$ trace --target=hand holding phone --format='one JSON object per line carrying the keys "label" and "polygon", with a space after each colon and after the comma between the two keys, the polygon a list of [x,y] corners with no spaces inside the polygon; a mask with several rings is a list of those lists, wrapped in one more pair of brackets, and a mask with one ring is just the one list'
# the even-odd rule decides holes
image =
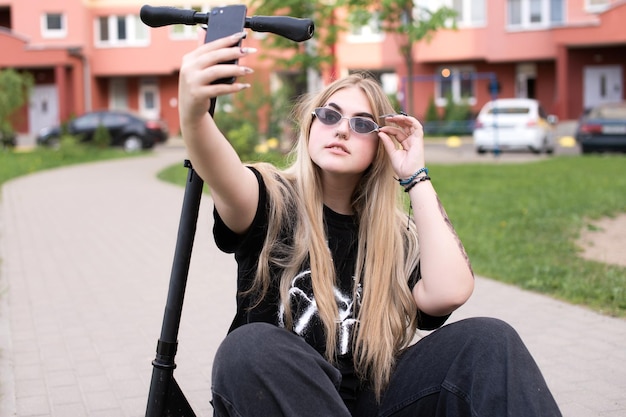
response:
{"label": "hand holding phone", "polygon": [[[245,22],[247,10],[245,5],[239,4],[212,8],[209,14],[209,18],[205,40],[206,43],[238,33],[242,32],[245,26]],[[215,80],[212,84],[231,84],[235,81],[234,77]],[[233,61],[224,62],[221,64],[236,64],[239,60],[231,60]],[[237,43],[232,46],[241,46],[241,38]]]}

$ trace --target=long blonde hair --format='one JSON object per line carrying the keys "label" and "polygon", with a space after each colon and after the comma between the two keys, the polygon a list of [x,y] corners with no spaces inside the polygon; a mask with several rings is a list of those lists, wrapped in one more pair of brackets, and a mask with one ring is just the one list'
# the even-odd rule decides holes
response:
{"label": "long blonde hair", "polygon": [[[352,197],[352,204],[359,223],[357,262],[355,269],[355,289],[362,285],[362,303],[359,311],[357,332],[353,341],[354,365],[360,378],[370,380],[378,397],[387,385],[398,353],[409,344],[415,333],[416,315],[415,303],[407,283],[409,275],[416,268],[419,256],[416,232],[413,224],[408,222],[403,208],[401,188],[395,181],[391,164],[380,141],[373,163],[365,172]],[[324,105],[330,96],[341,89],[356,86],[364,92],[375,115],[381,115],[395,112],[378,82],[362,74],[354,74],[333,82],[317,95],[304,97],[296,108],[299,125],[299,138],[293,151],[294,162],[282,172],[267,164],[256,164],[265,181],[271,203],[267,238],[261,253],[253,290],[262,297],[270,286],[270,269],[282,268],[280,287],[286,327],[292,328],[290,307],[287,294],[291,280],[307,260],[310,264],[312,284],[319,313],[325,328],[326,340],[326,358],[332,362],[335,358],[336,350],[338,308],[332,290],[337,278],[328,247],[323,218],[323,195],[319,169],[312,161],[308,153],[308,145],[313,109]],[[293,241],[281,242],[279,238],[286,227],[293,227]],[[379,125],[383,125],[385,120],[377,120]]]}

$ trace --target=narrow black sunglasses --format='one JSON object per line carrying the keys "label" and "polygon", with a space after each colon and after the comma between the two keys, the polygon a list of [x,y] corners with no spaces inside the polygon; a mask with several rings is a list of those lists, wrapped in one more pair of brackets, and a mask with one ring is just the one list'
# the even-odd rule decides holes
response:
{"label": "narrow black sunglasses", "polygon": [[313,113],[311,114],[318,118],[321,123],[331,126],[339,123],[344,119],[348,119],[350,128],[355,132],[361,134],[367,134],[378,131],[380,127],[373,120],[363,117],[345,117],[340,113],[333,109],[325,107],[319,107],[314,109]]}

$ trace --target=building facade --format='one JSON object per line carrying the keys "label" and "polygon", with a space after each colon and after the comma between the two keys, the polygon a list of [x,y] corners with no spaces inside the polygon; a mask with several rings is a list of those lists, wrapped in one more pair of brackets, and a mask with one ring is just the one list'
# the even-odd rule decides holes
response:
{"label": "building facade", "polygon": [[[626,80],[626,31],[621,26],[626,19],[626,0],[415,0],[418,7],[453,7],[458,13],[458,28],[440,30],[428,41],[422,41],[413,47],[413,72],[409,74],[399,52],[400,38],[380,31],[375,23],[343,33],[333,49],[335,62],[331,70],[325,70],[322,79],[326,80],[358,70],[366,70],[377,76],[390,94],[397,93],[402,105],[406,107],[409,82],[413,88],[412,113],[422,118],[431,101],[442,108],[449,99],[468,103],[475,112],[497,92],[498,97],[526,97],[539,99],[547,110],[562,119],[577,119],[586,108],[599,102],[623,100]],[[126,0],[66,0],[62,2],[42,2],[38,0],[0,0],[0,68],[11,68],[32,73],[35,83],[29,103],[16,118],[18,132],[36,134],[41,128],[63,122],[74,116],[93,109],[130,109],[148,117],[165,119],[173,134],[179,132],[177,92],[178,72],[183,55],[203,41],[203,30],[198,26],[177,25],[151,29],[141,22],[139,14],[144,1]],[[268,87],[273,85],[273,64],[257,56],[246,57],[246,64],[256,69],[255,80]],[[208,3],[175,5],[205,12],[216,4]],[[249,36],[245,43],[261,48],[260,36]],[[173,5],[159,0],[149,4],[167,6]],[[335,19],[346,18],[338,10]],[[322,29],[325,22],[315,22]]]}
{"label": "building facade", "polygon": [[494,95],[489,83],[496,82],[498,97],[522,97],[539,99],[547,111],[558,116],[562,120],[579,118],[585,109],[602,102],[623,100],[626,80],[626,30],[620,26],[626,19],[626,0],[416,0],[417,5],[433,9],[443,6],[454,8],[457,12],[457,29],[439,30],[429,41],[422,41],[413,48],[414,69],[410,77],[398,53],[400,41],[393,37],[370,29],[365,36],[344,35],[337,48],[338,68],[343,70],[359,68],[397,75],[400,96],[406,104],[407,83],[413,82],[414,104],[412,112],[419,117],[424,115],[430,100],[443,107],[449,98],[470,104],[475,112]]}

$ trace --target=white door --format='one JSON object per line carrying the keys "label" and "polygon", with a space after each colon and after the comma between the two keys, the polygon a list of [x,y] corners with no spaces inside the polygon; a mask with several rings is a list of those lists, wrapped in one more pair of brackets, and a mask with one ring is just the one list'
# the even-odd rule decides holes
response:
{"label": "white door", "polygon": [[617,65],[605,66],[588,66],[584,67],[583,79],[584,85],[584,104],[585,110],[589,108],[602,103],[621,101],[623,97],[622,66]]}
{"label": "white door", "polygon": [[29,134],[36,135],[42,128],[54,126],[59,124],[59,108],[57,88],[53,83],[46,85],[35,85],[32,90],[29,100]]}
{"label": "white door", "polygon": [[139,112],[145,117],[149,119],[158,119],[160,116],[160,102],[158,84],[152,79],[141,80],[139,92]]}

